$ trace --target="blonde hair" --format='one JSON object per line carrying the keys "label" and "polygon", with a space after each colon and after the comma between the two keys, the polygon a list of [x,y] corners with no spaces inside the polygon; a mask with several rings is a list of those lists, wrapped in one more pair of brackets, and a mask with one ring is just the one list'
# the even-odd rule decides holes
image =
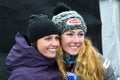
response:
{"label": "blonde hair", "polygon": [[[81,48],[78,54],[78,56],[76,60],[74,72],[81,77],[82,77],[83,80],[104,80],[104,70],[101,59],[100,60],[100,55],[97,49],[93,46],[92,47],[92,43],[87,37],[84,42],[83,46],[81,46]],[[67,78],[66,69],[66,64],[63,59],[63,52],[61,48],[58,50],[58,52],[56,58],[59,68],[60,71],[63,77],[63,78]]]}

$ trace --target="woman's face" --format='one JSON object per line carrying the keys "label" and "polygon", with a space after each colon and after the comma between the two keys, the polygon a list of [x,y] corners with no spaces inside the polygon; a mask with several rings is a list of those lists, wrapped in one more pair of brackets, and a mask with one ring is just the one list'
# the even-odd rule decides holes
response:
{"label": "woman's face", "polygon": [[59,36],[55,34],[56,35],[52,35],[46,36],[37,40],[37,48],[40,53],[44,56],[48,58],[55,58],[57,49],[58,49],[59,45]]}
{"label": "woman's face", "polygon": [[64,32],[61,36],[61,41],[60,39],[61,45],[61,46],[66,54],[67,55],[77,55],[79,51],[80,48],[84,42],[84,34],[83,30],[78,29],[76,30],[72,30]]}

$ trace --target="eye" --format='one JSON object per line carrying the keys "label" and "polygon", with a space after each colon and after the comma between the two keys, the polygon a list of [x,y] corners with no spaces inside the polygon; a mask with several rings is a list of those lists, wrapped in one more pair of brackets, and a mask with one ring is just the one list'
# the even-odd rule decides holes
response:
{"label": "eye", "polygon": [[55,40],[59,40],[60,39],[58,35],[57,37],[56,35]]}
{"label": "eye", "polygon": [[82,36],[85,34],[81,33],[82,34],[78,34]]}
{"label": "eye", "polygon": [[79,37],[84,36],[84,33],[79,33],[78,35]]}
{"label": "eye", "polygon": [[67,33],[66,35],[71,36],[75,35],[72,33]]}
{"label": "eye", "polygon": [[50,40],[52,38],[49,36],[44,39],[46,40]]}

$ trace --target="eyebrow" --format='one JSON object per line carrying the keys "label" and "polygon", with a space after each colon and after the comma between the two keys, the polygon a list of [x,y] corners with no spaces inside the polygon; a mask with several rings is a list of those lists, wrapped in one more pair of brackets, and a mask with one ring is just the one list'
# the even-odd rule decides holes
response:
{"label": "eyebrow", "polygon": [[[73,32],[75,31],[71,30],[67,32],[72,32],[75,33]],[[81,32],[85,32],[82,30],[78,31]]]}

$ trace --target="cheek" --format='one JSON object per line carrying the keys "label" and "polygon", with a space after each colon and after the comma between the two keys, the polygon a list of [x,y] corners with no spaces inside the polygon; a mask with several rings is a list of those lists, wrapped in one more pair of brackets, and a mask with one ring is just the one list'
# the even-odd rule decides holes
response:
{"label": "cheek", "polygon": [[60,41],[61,43],[62,48],[65,44],[66,44],[70,42],[70,39],[65,37],[62,37]]}
{"label": "cheek", "polygon": [[40,53],[44,53],[46,46],[45,42],[44,45],[42,41],[41,43],[40,40],[37,44],[37,48]]}
{"label": "cheek", "polygon": [[83,43],[84,42],[84,38],[80,38],[80,43]]}
{"label": "cheek", "polygon": [[80,38],[80,40],[79,40],[81,47],[84,43],[84,38]]}
{"label": "cheek", "polygon": [[61,41],[61,45],[60,43],[61,47],[62,47],[67,43],[62,40]]}
{"label": "cheek", "polygon": [[43,53],[44,47],[43,45],[39,45],[38,43],[37,48],[40,53]]}

